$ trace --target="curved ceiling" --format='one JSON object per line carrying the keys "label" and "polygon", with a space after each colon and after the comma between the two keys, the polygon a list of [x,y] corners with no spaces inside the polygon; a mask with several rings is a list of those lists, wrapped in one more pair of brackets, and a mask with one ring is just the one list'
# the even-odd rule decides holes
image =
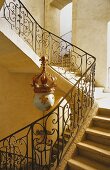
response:
{"label": "curved ceiling", "polygon": [[57,8],[61,10],[63,8],[68,4],[72,2],[72,0],[52,0],[51,5],[52,5]]}

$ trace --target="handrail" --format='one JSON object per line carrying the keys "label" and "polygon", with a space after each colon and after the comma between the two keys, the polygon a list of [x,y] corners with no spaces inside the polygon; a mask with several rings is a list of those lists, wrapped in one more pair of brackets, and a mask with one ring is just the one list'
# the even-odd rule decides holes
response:
{"label": "handrail", "polygon": [[[0,168],[19,168],[25,167],[24,169],[28,170],[30,165],[32,169],[45,169],[50,170],[54,166],[58,166],[62,158],[64,148],[68,142],[71,137],[75,137],[82,121],[84,120],[87,112],[92,106],[94,101],[95,65],[96,58],[78,47],[66,41],[54,34],[48,31],[40,26],[22,3],[20,0],[5,0],[4,6],[2,9],[3,13],[3,17],[8,21],[11,26],[11,28],[15,30],[19,36],[25,40],[31,47],[36,52],[41,56],[41,51],[45,49],[45,56],[48,57],[50,67],[55,70],[54,65],[58,68],[57,72],[62,75],[60,71],[63,71],[63,76],[69,81],[74,84],[73,86],[65,95],[53,109],[49,111],[46,115],[39,119],[22,128],[8,136],[0,140],[0,160],[2,160],[0,163]],[[76,76],[69,77],[68,72],[76,74]],[[81,76],[77,78],[77,74]],[[21,143],[23,147],[24,146],[22,150]],[[29,160],[31,157],[31,163]],[[51,126],[46,126],[49,124]],[[64,105],[62,108],[62,104]],[[10,160],[9,162],[6,160]]]}
{"label": "handrail", "polygon": [[59,37],[65,37],[63,36],[70,34],[68,33],[72,33],[72,30],[68,31],[67,33],[65,33]]}
{"label": "handrail", "polygon": [[[29,11],[20,0],[18,0],[20,4],[22,4],[23,7],[29,14],[33,19],[36,24],[42,29],[52,35],[65,42],[71,45],[72,46],[76,47],[77,48],[85,53],[90,56],[94,58],[95,60],[96,58],[94,56],[87,52],[75,45],[73,45],[73,44],[58,36],[50,31],[49,31],[41,26],[35,19]],[[6,3],[6,0],[5,1]]]}
{"label": "handrail", "polygon": [[[81,81],[82,77],[84,77],[88,71],[91,67],[91,65],[82,76],[74,85],[68,92],[69,93],[66,93],[59,103],[55,106],[56,107],[46,115],[29,124],[25,126],[17,131],[16,131],[10,135],[6,137],[1,140],[0,141],[1,142],[7,138],[14,135],[19,132],[29,127],[43,119],[48,116],[52,114],[52,111],[53,113],[56,109],[57,107],[58,109],[58,107],[62,102],[68,95],[70,93],[72,92],[70,91],[74,91],[73,90],[80,81]],[[93,66],[96,60],[92,63],[92,67]]]}
{"label": "handrail", "polygon": [[50,34],[51,34],[60,39],[63,41],[64,41],[73,46],[77,48],[85,53],[86,53],[95,59],[96,58],[92,55],[83,50],[75,45],[74,45],[71,43],[58,36],[50,31],[49,31],[41,26],[35,19],[29,11],[20,0],[19,1],[22,5],[24,8],[29,14],[33,19],[35,22],[36,23],[40,26],[39,27]]}

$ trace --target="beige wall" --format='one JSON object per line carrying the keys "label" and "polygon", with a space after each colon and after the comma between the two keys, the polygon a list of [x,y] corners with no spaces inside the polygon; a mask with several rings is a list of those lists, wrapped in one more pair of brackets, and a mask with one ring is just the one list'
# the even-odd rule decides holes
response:
{"label": "beige wall", "polygon": [[53,33],[57,35],[60,35],[60,10],[56,8],[50,4],[51,2],[51,0],[45,0],[45,28]]}
{"label": "beige wall", "polygon": [[96,85],[106,86],[106,79],[107,59],[107,23],[110,19],[110,1],[108,0],[94,0],[96,1],[90,0],[73,0],[73,43],[89,53],[95,56],[97,60],[96,73]]}
{"label": "beige wall", "polygon": [[25,5],[28,10],[40,25],[44,27],[44,0],[27,0],[29,1],[25,0],[21,0],[21,2]]}
{"label": "beige wall", "polygon": [[[59,35],[60,31],[60,17],[59,19],[60,10],[59,10],[50,4],[51,2],[51,0],[45,0],[45,2],[44,4],[44,0],[35,0],[37,1],[31,0],[29,1],[25,0],[21,0],[22,2],[26,7],[29,11],[34,17],[39,24],[43,27],[44,27],[48,30],[58,35]],[[44,6],[45,4],[45,9],[44,10]]]}
{"label": "beige wall", "polygon": [[23,127],[28,124],[34,121],[40,117],[41,115],[39,111],[37,111],[33,104],[33,90],[30,84],[32,80],[33,74],[25,74],[9,73],[7,69],[2,67],[0,67],[0,78],[1,76],[0,85],[0,128],[0,139]]}
{"label": "beige wall", "polygon": [[[2,34],[0,34],[0,37],[2,37],[2,45],[0,46],[2,51],[2,67],[1,64],[1,60],[0,63],[0,77],[2,78],[0,81],[0,92],[1,96],[0,99],[0,139],[1,139],[30,123],[42,116],[42,115],[33,105],[33,91],[30,85],[32,80],[33,74],[29,74],[30,70],[26,70],[29,72],[27,73],[22,73],[22,71],[19,67],[16,69],[18,62],[21,63],[21,60],[16,60],[17,58],[24,57],[18,53],[17,53],[16,49],[10,42],[10,40],[4,40],[6,37],[4,39]],[[24,52],[24,48],[31,56],[32,57],[33,56],[31,53],[31,49],[28,50],[27,46],[25,46],[24,41],[21,43],[20,38],[16,38],[16,33],[12,30],[10,32],[10,25],[5,25],[0,22],[6,32],[9,32],[5,35],[9,35],[11,41],[13,37],[14,41],[16,39],[16,43],[13,41],[16,44],[20,44],[19,48],[22,46]],[[59,28],[56,22],[58,18],[57,19],[58,16],[53,12],[60,12],[57,9],[48,5],[49,8],[51,9],[49,14],[48,15],[50,23],[54,24],[50,24],[50,29],[52,29],[54,33],[58,33],[58,29],[56,28]],[[32,7],[31,5],[32,1],[27,2],[22,0],[23,4],[26,5],[27,9],[31,12],[33,12],[32,14],[33,16],[36,11],[33,9],[34,3]],[[58,89],[57,90],[55,94],[56,100],[65,94]],[[13,66],[12,69],[11,69],[12,71],[14,66],[14,71],[20,71],[20,73],[10,73],[8,69],[6,69],[10,67]],[[52,18],[51,14],[54,14],[55,20],[54,19],[55,24],[52,22],[53,18]],[[40,19],[42,15],[39,15],[39,21],[41,20]],[[10,63],[9,60],[9,56],[13,56],[10,59]],[[37,56],[35,56],[35,60],[37,61]],[[39,10],[43,9],[39,7]],[[40,1],[38,4],[41,5]],[[24,63],[26,61],[23,61],[23,65]],[[35,13],[36,18],[37,14]],[[13,58],[16,58],[14,61]],[[3,63],[7,63],[8,64],[3,64]],[[13,50],[8,50],[11,49]]]}
{"label": "beige wall", "polygon": [[[34,95],[32,87],[31,88],[32,79],[34,75],[33,74],[25,73],[27,74],[21,73],[11,73],[5,68],[0,66],[0,78],[1,76],[0,85],[0,129],[0,139],[20,129],[25,126],[41,117],[42,117],[42,113],[38,110],[37,110],[33,104],[33,97]],[[56,102],[63,94],[58,88],[55,93]]]}

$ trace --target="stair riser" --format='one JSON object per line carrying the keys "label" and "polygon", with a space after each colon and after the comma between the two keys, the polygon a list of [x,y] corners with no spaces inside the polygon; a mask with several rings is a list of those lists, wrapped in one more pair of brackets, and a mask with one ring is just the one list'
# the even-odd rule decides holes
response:
{"label": "stair riser", "polygon": [[67,170],[85,170],[85,169],[74,164],[72,164],[68,163],[68,165]]}
{"label": "stair riser", "polygon": [[106,129],[110,129],[110,121],[103,120],[93,119],[92,124],[92,126],[101,127],[102,129],[102,127]]}
{"label": "stair riser", "polygon": [[87,133],[86,135],[86,139],[89,140],[90,140],[97,143],[106,145],[110,145],[110,138],[106,138],[103,136],[95,134],[96,135]]}
{"label": "stair riser", "polygon": [[106,117],[106,116],[109,117],[110,117],[110,109],[99,109],[98,114],[98,115],[102,115]]}
{"label": "stair riser", "polygon": [[103,114],[98,114],[98,116],[105,117],[106,118],[110,118],[110,112],[109,114],[105,113]]}
{"label": "stair riser", "polygon": [[84,156],[93,160],[101,163],[106,165],[110,166],[110,157],[105,155],[106,154],[103,154],[88,148],[80,146],[78,146],[78,153],[82,156]]}

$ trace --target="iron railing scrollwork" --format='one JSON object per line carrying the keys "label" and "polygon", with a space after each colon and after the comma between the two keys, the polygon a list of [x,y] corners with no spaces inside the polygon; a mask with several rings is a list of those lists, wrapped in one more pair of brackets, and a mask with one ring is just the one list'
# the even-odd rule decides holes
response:
{"label": "iron railing scrollwork", "polygon": [[72,138],[74,139],[79,129],[86,117],[87,111],[92,107],[94,100],[95,68],[95,57],[82,50],[59,37],[52,33],[44,29],[40,26],[22,3],[18,0],[5,0],[4,6],[1,10],[3,19],[7,20],[11,26],[12,29],[16,31],[17,34],[40,56],[44,55],[48,58],[49,64],[54,69],[60,74],[70,81],[74,84],[73,86],[62,99],[53,110],[43,117],[1,140],[0,141],[0,169],[5,170],[42,170],[48,170],[55,169],[59,164],[64,154],[64,151],[70,140]]}

